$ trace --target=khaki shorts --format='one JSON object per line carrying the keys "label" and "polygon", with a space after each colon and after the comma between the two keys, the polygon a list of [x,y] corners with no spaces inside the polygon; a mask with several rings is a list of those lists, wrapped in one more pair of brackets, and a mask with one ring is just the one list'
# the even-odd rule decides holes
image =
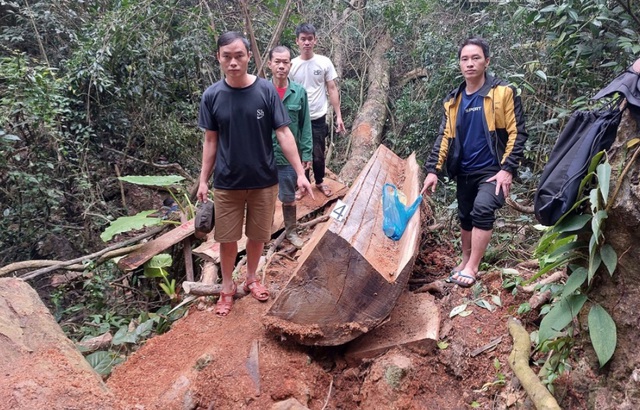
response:
{"label": "khaki shorts", "polygon": [[214,239],[220,243],[226,243],[238,241],[242,236],[242,228],[246,211],[246,223],[245,234],[249,239],[260,242],[268,242],[271,238],[271,231],[274,215],[276,199],[278,192],[278,184],[266,188],[246,190],[232,190],[214,189],[215,219],[215,226]]}

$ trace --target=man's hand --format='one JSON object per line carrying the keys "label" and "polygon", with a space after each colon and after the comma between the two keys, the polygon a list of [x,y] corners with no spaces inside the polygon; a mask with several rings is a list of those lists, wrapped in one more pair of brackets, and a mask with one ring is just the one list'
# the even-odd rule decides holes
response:
{"label": "man's hand", "polygon": [[337,118],[336,121],[336,132],[339,133],[345,133],[346,131],[345,125],[344,124],[342,118]]}
{"label": "man's hand", "polygon": [[509,171],[501,170],[495,175],[487,180],[487,182],[496,181],[496,187],[495,194],[498,196],[501,188],[505,198],[509,198],[510,189],[512,182],[512,175]]}
{"label": "man's hand", "polygon": [[431,195],[435,191],[438,179],[436,174],[432,173],[428,173],[424,181],[423,187],[420,193],[422,196],[425,192],[429,195]]}
{"label": "man's hand", "polygon": [[311,168],[311,166],[312,162],[310,161],[303,161],[302,164],[304,170],[307,170]]}
{"label": "man's hand", "polygon": [[208,196],[208,184],[205,182],[200,182],[197,194],[197,198],[200,202],[205,203],[207,202]]}
{"label": "man's hand", "polygon": [[307,193],[313,198],[311,199],[315,199],[314,195],[312,191],[311,185],[306,177],[303,172],[303,174],[297,176],[297,185],[299,189],[302,194]]}

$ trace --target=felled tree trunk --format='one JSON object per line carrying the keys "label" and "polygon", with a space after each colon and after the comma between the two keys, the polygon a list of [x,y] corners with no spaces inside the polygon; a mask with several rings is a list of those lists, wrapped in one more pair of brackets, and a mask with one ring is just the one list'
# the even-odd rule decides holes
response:
{"label": "felled tree trunk", "polygon": [[381,201],[384,184],[388,182],[401,186],[410,204],[418,197],[420,186],[419,168],[413,155],[404,161],[381,144],[344,199],[345,207],[336,206],[332,213],[342,215],[344,220],[332,219],[314,233],[312,239],[306,244],[297,269],[270,309],[264,321],[269,330],[289,337],[302,344],[332,346],[343,344],[379,325],[390,313],[407,284],[418,249],[420,234],[419,211],[410,220],[400,240],[395,242],[384,235],[382,227],[383,213]]}
{"label": "felled tree trunk", "polygon": [[100,378],[67,337],[33,289],[24,281],[14,278],[0,279],[0,391],[2,398],[1,409],[52,409],[75,408],[72,404],[88,409],[114,409],[119,408],[113,395]]}
{"label": "felled tree trunk", "polygon": [[[627,110],[623,115],[616,140],[609,152],[609,157],[612,167],[611,188],[612,192],[620,179],[620,188],[609,209],[604,233],[606,242],[612,245],[618,255],[618,265],[612,277],[602,269],[596,276],[590,297],[594,301],[602,305],[612,317],[617,327],[617,348],[609,364],[601,371],[605,378],[604,385],[593,393],[594,408],[602,409],[640,408],[640,399],[637,374],[640,370],[640,353],[637,348],[638,344],[638,328],[640,321],[640,312],[638,305],[640,298],[640,251],[638,245],[640,241],[640,161],[635,159],[626,175],[620,175],[640,145],[627,149],[627,143],[640,137],[640,128]],[[598,365],[595,355],[591,350],[590,355],[592,368],[597,369]]]}
{"label": "felled tree trunk", "polygon": [[371,57],[368,79],[369,83],[366,100],[358,113],[353,125],[350,137],[352,150],[347,161],[339,175],[340,179],[349,186],[363,168],[381,141],[381,137],[387,114],[387,102],[389,86],[390,66],[389,62],[385,56],[385,52],[391,47],[391,40],[389,35],[386,31],[377,41]]}

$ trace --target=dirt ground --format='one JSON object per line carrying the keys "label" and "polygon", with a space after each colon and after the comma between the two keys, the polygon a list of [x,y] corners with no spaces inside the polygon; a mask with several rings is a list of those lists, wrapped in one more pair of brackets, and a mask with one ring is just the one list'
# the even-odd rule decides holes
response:
{"label": "dirt ground", "polygon": [[[185,410],[242,409],[287,409],[306,408],[290,406],[292,399],[309,409],[527,409],[534,408],[507,363],[512,341],[507,329],[507,318],[516,315],[519,306],[531,296],[520,291],[515,295],[502,287],[503,279],[500,270],[486,272],[479,276],[480,285],[467,289],[447,284],[443,292],[434,294],[442,319],[439,345],[433,353],[423,354],[404,348],[396,348],[379,357],[354,364],[346,362],[344,353],[348,347],[307,347],[267,332],[262,322],[265,314],[296,268],[298,252],[291,258],[275,257],[267,270],[266,281],[273,297],[267,302],[261,303],[251,297],[237,298],[229,317],[219,319],[213,312],[213,302],[193,304],[185,317],[175,323],[169,332],[153,338],[116,368],[106,383],[118,403],[115,408],[137,410],[168,409]],[[427,234],[423,240],[406,292],[411,292],[428,283],[445,279],[456,262],[457,249],[451,244],[436,241]],[[556,383],[557,398],[562,409],[586,409],[587,390],[594,380],[576,383],[568,376]],[[65,409],[91,409],[86,400],[70,397]],[[536,313],[530,313],[521,319],[529,332],[536,329]],[[466,303],[465,313],[450,318],[450,311]],[[61,385],[73,385],[72,372],[66,381],[62,372],[58,380]],[[12,395],[12,387],[0,384],[0,395]],[[480,300],[489,301],[494,309],[490,311],[478,304]],[[495,347],[477,350],[495,341]],[[304,239],[308,241],[312,232],[305,232]]]}
{"label": "dirt ground", "polygon": [[[349,366],[343,356],[345,347],[324,348],[300,346],[265,331],[261,321],[277,293],[283,287],[296,266],[296,261],[280,258],[272,263],[265,279],[273,295],[269,302],[261,303],[248,296],[236,301],[231,314],[225,318],[216,318],[211,307],[199,310],[195,307],[167,333],[152,339],[115,370],[107,384],[126,409],[269,409],[276,403],[293,398],[310,409],[481,409],[533,408],[506,361],[513,345],[505,322],[529,296],[521,293],[515,297],[502,287],[501,272],[493,271],[481,275],[481,286],[468,289],[447,285],[444,294],[435,294],[442,315],[441,344],[433,354],[423,355],[401,348],[395,349],[378,358]],[[417,283],[444,279],[455,263],[453,247],[425,245],[418,258],[409,292],[422,285]],[[566,384],[559,402],[563,408],[585,408],[584,395]],[[467,304],[468,316],[449,317],[450,311],[463,303]],[[490,311],[474,302],[480,300],[495,301],[499,297],[501,305]],[[499,338],[495,347],[472,356],[472,352]],[[396,370],[398,378],[391,377]]]}

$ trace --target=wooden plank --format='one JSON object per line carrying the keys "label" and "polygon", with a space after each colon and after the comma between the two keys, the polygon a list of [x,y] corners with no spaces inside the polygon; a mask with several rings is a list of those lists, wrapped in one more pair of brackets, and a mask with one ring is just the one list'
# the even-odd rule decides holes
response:
{"label": "wooden plank", "polygon": [[441,321],[441,314],[433,295],[426,293],[415,294],[410,292],[404,292],[398,301],[397,305],[391,313],[389,320],[368,333],[350,343],[345,354],[345,359],[351,364],[355,364],[364,359],[373,358],[384,353],[394,347],[403,346],[422,354],[428,354],[434,351],[438,340]]}
{"label": "wooden plank", "polygon": [[[196,248],[193,250],[193,254],[201,258],[206,261],[218,264],[220,261],[220,244],[214,240],[214,230],[207,235],[207,239]],[[243,252],[246,248],[247,237],[243,235],[241,239],[238,242],[238,252]]]}
{"label": "wooden plank", "polygon": [[193,219],[169,231],[157,238],[144,244],[143,246],[120,260],[117,264],[119,268],[125,271],[129,271],[139,267],[154,256],[173,245],[181,241],[191,235],[195,232],[194,225]]}
{"label": "wooden plank", "polygon": [[419,212],[413,217],[417,222],[409,225],[401,241],[395,242],[385,236],[382,230],[382,187],[387,181],[404,188],[403,183],[417,185],[405,188],[409,200],[413,201],[419,192],[419,168],[413,156],[404,162],[384,146],[380,146],[343,200],[351,208],[342,223],[333,219],[316,230],[303,250],[296,270],[268,312],[264,322],[269,330],[286,335],[303,344],[316,345],[339,345],[347,342],[379,325],[389,314],[406,285],[418,250],[418,240],[420,236]]}

